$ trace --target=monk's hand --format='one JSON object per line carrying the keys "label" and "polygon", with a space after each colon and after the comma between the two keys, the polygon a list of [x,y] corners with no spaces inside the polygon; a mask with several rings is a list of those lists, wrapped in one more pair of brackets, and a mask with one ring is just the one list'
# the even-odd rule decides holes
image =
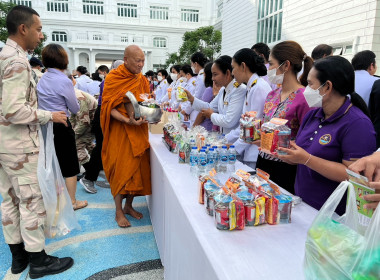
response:
{"label": "monk's hand", "polygon": [[140,118],[136,120],[134,117],[134,113],[132,113],[132,116],[130,118],[126,118],[126,121],[125,121],[128,125],[132,125],[139,126],[144,123],[148,123],[148,122],[145,117],[140,117]]}
{"label": "monk's hand", "polygon": [[184,91],[186,92],[188,100],[189,100],[192,105],[194,101],[194,96],[187,90],[185,89]]}
{"label": "monk's hand", "polygon": [[210,109],[203,109],[201,110],[201,114],[205,117],[210,119],[212,114],[215,112],[213,110],[209,108]]}

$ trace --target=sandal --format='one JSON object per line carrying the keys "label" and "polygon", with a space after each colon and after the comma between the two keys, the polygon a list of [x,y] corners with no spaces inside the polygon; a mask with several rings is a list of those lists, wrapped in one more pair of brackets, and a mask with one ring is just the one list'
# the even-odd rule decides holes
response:
{"label": "sandal", "polygon": [[80,201],[76,200],[72,205],[73,206],[73,210],[76,211],[76,210],[84,208],[88,206],[88,202],[86,201]]}

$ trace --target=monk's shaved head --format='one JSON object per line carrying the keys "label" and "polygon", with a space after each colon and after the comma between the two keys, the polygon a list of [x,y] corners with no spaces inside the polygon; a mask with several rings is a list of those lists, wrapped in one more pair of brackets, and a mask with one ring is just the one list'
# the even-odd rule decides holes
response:
{"label": "monk's shaved head", "polygon": [[142,71],[144,64],[145,60],[145,56],[143,51],[139,46],[135,45],[131,45],[127,47],[126,46],[124,53],[124,62],[126,67],[130,72],[134,74],[138,74]]}

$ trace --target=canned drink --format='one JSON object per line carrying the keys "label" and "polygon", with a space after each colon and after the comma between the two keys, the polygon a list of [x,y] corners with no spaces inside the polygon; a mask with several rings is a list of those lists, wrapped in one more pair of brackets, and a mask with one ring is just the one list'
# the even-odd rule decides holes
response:
{"label": "canned drink", "polygon": [[246,226],[254,226],[256,214],[256,206],[254,204],[248,203],[250,204],[245,204],[244,209],[245,207],[245,214]]}
{"label": "canned drink", "polygon": [[224,230],[229,230],[230,226],[229,225],[229,211],[228,206],[220,205],[215,205],[214,212],[215,216],[215,220],[217,229]]}

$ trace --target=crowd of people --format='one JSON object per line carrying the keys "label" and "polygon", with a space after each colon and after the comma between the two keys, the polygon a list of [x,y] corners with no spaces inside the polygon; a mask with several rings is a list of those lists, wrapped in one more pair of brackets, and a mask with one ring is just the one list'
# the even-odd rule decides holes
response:
{"label": "crowd of people", "polygon": [[[291,193],[298,195],[308,204],[319,210],[341,181],[347,180],[346,167],[366,175],[374,188],[379,188],[380,153],[374,153],[380,145],[380,83],[375,75],[377,68],[374,52],[367,50],[356,53],[351,63],[345,58],[333,55],[333,48],[325,44],[318,45],[309,57],[297,42],[291,41],[280,42],[271,49],[264,43],[258,43],[249,48],[240,49],[232,56],[222,55],[212,62],[201,52],[193,53],[188,64],[171,66],[169,70],[163,69],[141,73],[145,62],[144,52],[136,45],[126,47],[123,59],[114,61],[110,69],[103,64],[90,76],[85,66],[78,66],[74,72],[68,72],[69,57],[62,45],[51,43],[44,47],[41,61],[34,57],[28,61],[27,52],[34,49],[43,37],[41,21],[37,12],[25,6],[17,6],[9,12],[6,20],[9,37],[0,55],[0,190],[3,200],[1,206],[4,237],[12,254],[12,273],[21,273],[30,263],[30,278],[36,278],[64,271],[73,265],[73,258],[56,258],[46,254],[43,226],[45,215],[43,201],[37,178],[37,164],[39,150],[38,131],[40,125],[53,122],[54,142],[56,154],[74,210],[86,207],[88,202],[76,200],[76,188],[81,165],[86,170],[79,182],[87,192],[96,194],[95,182],[103,169],[110,185],[116,208],[115,219],[119,227],[127,227],[131,225],[125,214],[140,220],[143,216],[131,206],[135,196],[151,194],[151,189],[148,124],[144,118],[135,119],[132,103],[124,94],[130,90],[138,101],[142,101],[140,94],[149,93],[164,108],[170,107],[178,111],[186,128],[202,125],[207,131],[217,131],[225,136],[226,141],[235,147],[241,161],[253,168],[259,168],[269,173],[272,180]],[[289,149],[279,148],[285,155],[269,154],[259,150],[260,140],[250,144],[239,138],[239,121],[242,115],[254,110],[263,123],[275,118],[286,119],[291,132],[291,145]],[[374,209],[380,200],[379,194],[365,196],[371,203],[366,206]],[[179,102],[177,96],[179,87],[183,88],[189,99],[185,102]],[[345,200],[337,208],[337,214],[345,213]]]}

